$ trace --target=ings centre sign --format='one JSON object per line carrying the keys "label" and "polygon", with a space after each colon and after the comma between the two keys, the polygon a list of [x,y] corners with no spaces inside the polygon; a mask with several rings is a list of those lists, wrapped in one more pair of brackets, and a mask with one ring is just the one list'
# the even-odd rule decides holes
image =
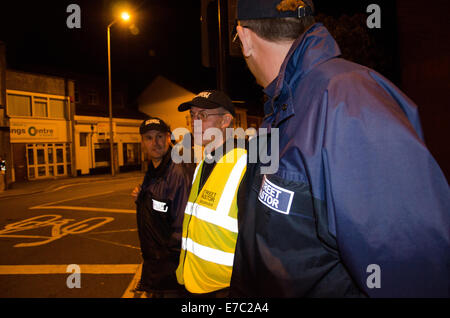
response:
{"label": "ings centre sign", "polygon": [[67,125],[65,121],[35,121],[31,122],[19,121],[11,119],[10,124],[10,128],[11,142],[29,142],[52,141],[56,141],[63,142],[67,141]]}

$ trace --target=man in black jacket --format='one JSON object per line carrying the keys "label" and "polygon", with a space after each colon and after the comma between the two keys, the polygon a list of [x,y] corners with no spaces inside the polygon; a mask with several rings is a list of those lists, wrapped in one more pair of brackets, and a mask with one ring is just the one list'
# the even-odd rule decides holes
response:
{"label": "man in black jacket", "polygon": [[137,290],[144,291],[151,297],[178,297],[183,295],[184,290],[177,282],[175,274],[180,251],[182,226],[184,211],[189,194],[194,167],[186,163],[175,164],[171,158],[171,134],[169,126],[159,118],[151,118],[144,121],[139,128],[142,136],[142,142],[149,159],[148,170],[141,186],[134,189],[132,196],[136,199],[137,213],[137,224],[143,260],[142,275]]}

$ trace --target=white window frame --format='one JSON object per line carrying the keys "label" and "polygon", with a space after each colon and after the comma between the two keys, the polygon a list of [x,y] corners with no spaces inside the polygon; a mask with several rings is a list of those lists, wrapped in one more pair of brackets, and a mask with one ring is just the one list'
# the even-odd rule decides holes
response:
{"label": "white window frame", "polygon": [[[34,144],[26,143],[26,151],[27,173],[28,180],[41,179],[60,177],[69,175],[69,167],[71,164],[71,162],[67,160],[71,158],[70,153],[71,149],[69,143],[32,143]],[[44,163],[39,164],[37,154],[38,150],[44,150]],[[57,162],[57,150],[62,150],[63,162]],[[52,163],[49,162],[48,157],[48,150],[50,147],[52,150]],[[32,150],[33,154],[33,164],[30,164],[29,157],[29,150]],[[39,168],[45,168],[45,175],[39,176],[38,172]],[[58,173],[58,166],[63,167],[63,173]],[[30,173],[30,169],[34,169],[34,177]],[[50,167],[53,167],[53,174],[50,174]]]}
{"label": "white window frame", "polygon": [[[8,105],[6,105],[7,113],[9,117],[16,118],[29,118],[57,120],[68,120],[68,105],[70,105],[70,97],[63,96],[59,95],[45,94],[30,92],[15,90],[10,90],[6,90],[7,95],[19,95],[29,97],[31,98],[31,116],[22,116],[11,114],[9,112]],[[49,107],[50,103],[50,99],[61,100],[65,102],[65,116],[62,118],[49,117],[50,111]],[[46,99],[47,109],[47,117],[35,116],[35,97]]]}

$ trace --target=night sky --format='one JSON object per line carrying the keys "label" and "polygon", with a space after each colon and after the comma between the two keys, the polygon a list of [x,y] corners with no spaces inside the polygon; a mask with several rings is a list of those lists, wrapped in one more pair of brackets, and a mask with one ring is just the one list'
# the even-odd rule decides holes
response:
{"label": "night sky", "polygon": [[[65,74],[69,75],[73,72],[107,76],[107,62],[106,27],[114,18],[114,8],[120,1],[84,0],[69,1],[17,1],[9,3],[3,0],[0,6],[0,40],[6,42],[8,68],[14,69],[58,75]],[[136,0],[127,2],[134,8],[136,13],[133,17],[133,22],[140,31],[134,36],[126,24],[116,23],[111,29],[112,81],[119,79],[128,83],[131,95],[139,93],[155,75],[161,74],[177,80],[184,86],[185,78],[200,78],[203,72],[215,81],[215,75],[213,71],[201,68],[200,45],[200,3],[196,1],[178,1],[176,6],[167,1]],[[66,25],[66,19],[70,14],[65,11],[70,2],[78,4],[81,9],[81,29],[69,29]],[[187,89],[200,89],[195,84]]]}
{"label": "night sky", "polygon": [[[200,0],[136,0],[127,2],[110,0],[60,0],[58,1],[2,1],[0,5],[0,40],[6,43],[7,60],[8,68],[17,70],[69,77],[74,73],[91,74],[107,78],[107,60],[106,27],[114,18],[114,9],[125,3],[134,8],[133,23],[140,32],[133,34],[128,25],[115,24],[111,30],[112,82],[120,80],[128,85],[129,98],[128,104],[132,105],[136,98],[156,75],[162,75],[195,93],[205,89],[216,88],[216,69],[201,66],[201,39]],[[260,89],[245,66],[243,59],[235,57],[227,57],[228,79],[228,92],[234,100],[247,100],[254,113],[259,111],[257,105],[262,101]],[[377,44],[381,50],[391,49],[390,56],[395,56],[395,2],[390,0],[377,1],[383,8],[383,21],[385,28],[369,32],[375,37],[384,39]],[[374,1],[323,1],[315,0],[316,11],[336,17],[346,14],[365,13],[367,5]],[[69,29],[66,24],[67,17],[71,14],[65,11],[70,3],[77,3],[81,9],[81,29]],[[387,76],[395,81],[396,74],[393,68],[387,70]]]}

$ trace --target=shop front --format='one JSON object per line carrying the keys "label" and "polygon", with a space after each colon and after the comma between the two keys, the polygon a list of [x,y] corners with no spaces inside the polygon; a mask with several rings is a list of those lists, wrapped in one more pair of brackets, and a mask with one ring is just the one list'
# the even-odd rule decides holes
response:
{"label": "shop front", "polygon": [[[76,167],[78,175],[105,173],[111,172],[111,155],[109,138],[110,134],[109,119],[104,117],[82,116],[75,115],[75,141]],[[113,136],[114,144],[113,161],[115,172],[123,172],[141,169],[142,152],[141,147],[141,140],[139,132],[139,127],[141,120],[117,118],[113,118]]]}
{"label": "shop front", "polygon": [[70,96],[73,96],[73,80],[66,78],[16,71],[7,69],[5,78],[6,90],[6,114],[9,119],[9,143],[11,158],[11,163],[6,163],[11,169],[11,182],[71,176],[73,169],[72,116],[74,108]]}
{"label": "shop front", "polygon": [[10,118],[10,130],[13,164],[13,174],[15,181],[20,181],[69,176],[71,175],[71,158],[70,125],[68,121],[61,120],[31,119],[23,118]]}

